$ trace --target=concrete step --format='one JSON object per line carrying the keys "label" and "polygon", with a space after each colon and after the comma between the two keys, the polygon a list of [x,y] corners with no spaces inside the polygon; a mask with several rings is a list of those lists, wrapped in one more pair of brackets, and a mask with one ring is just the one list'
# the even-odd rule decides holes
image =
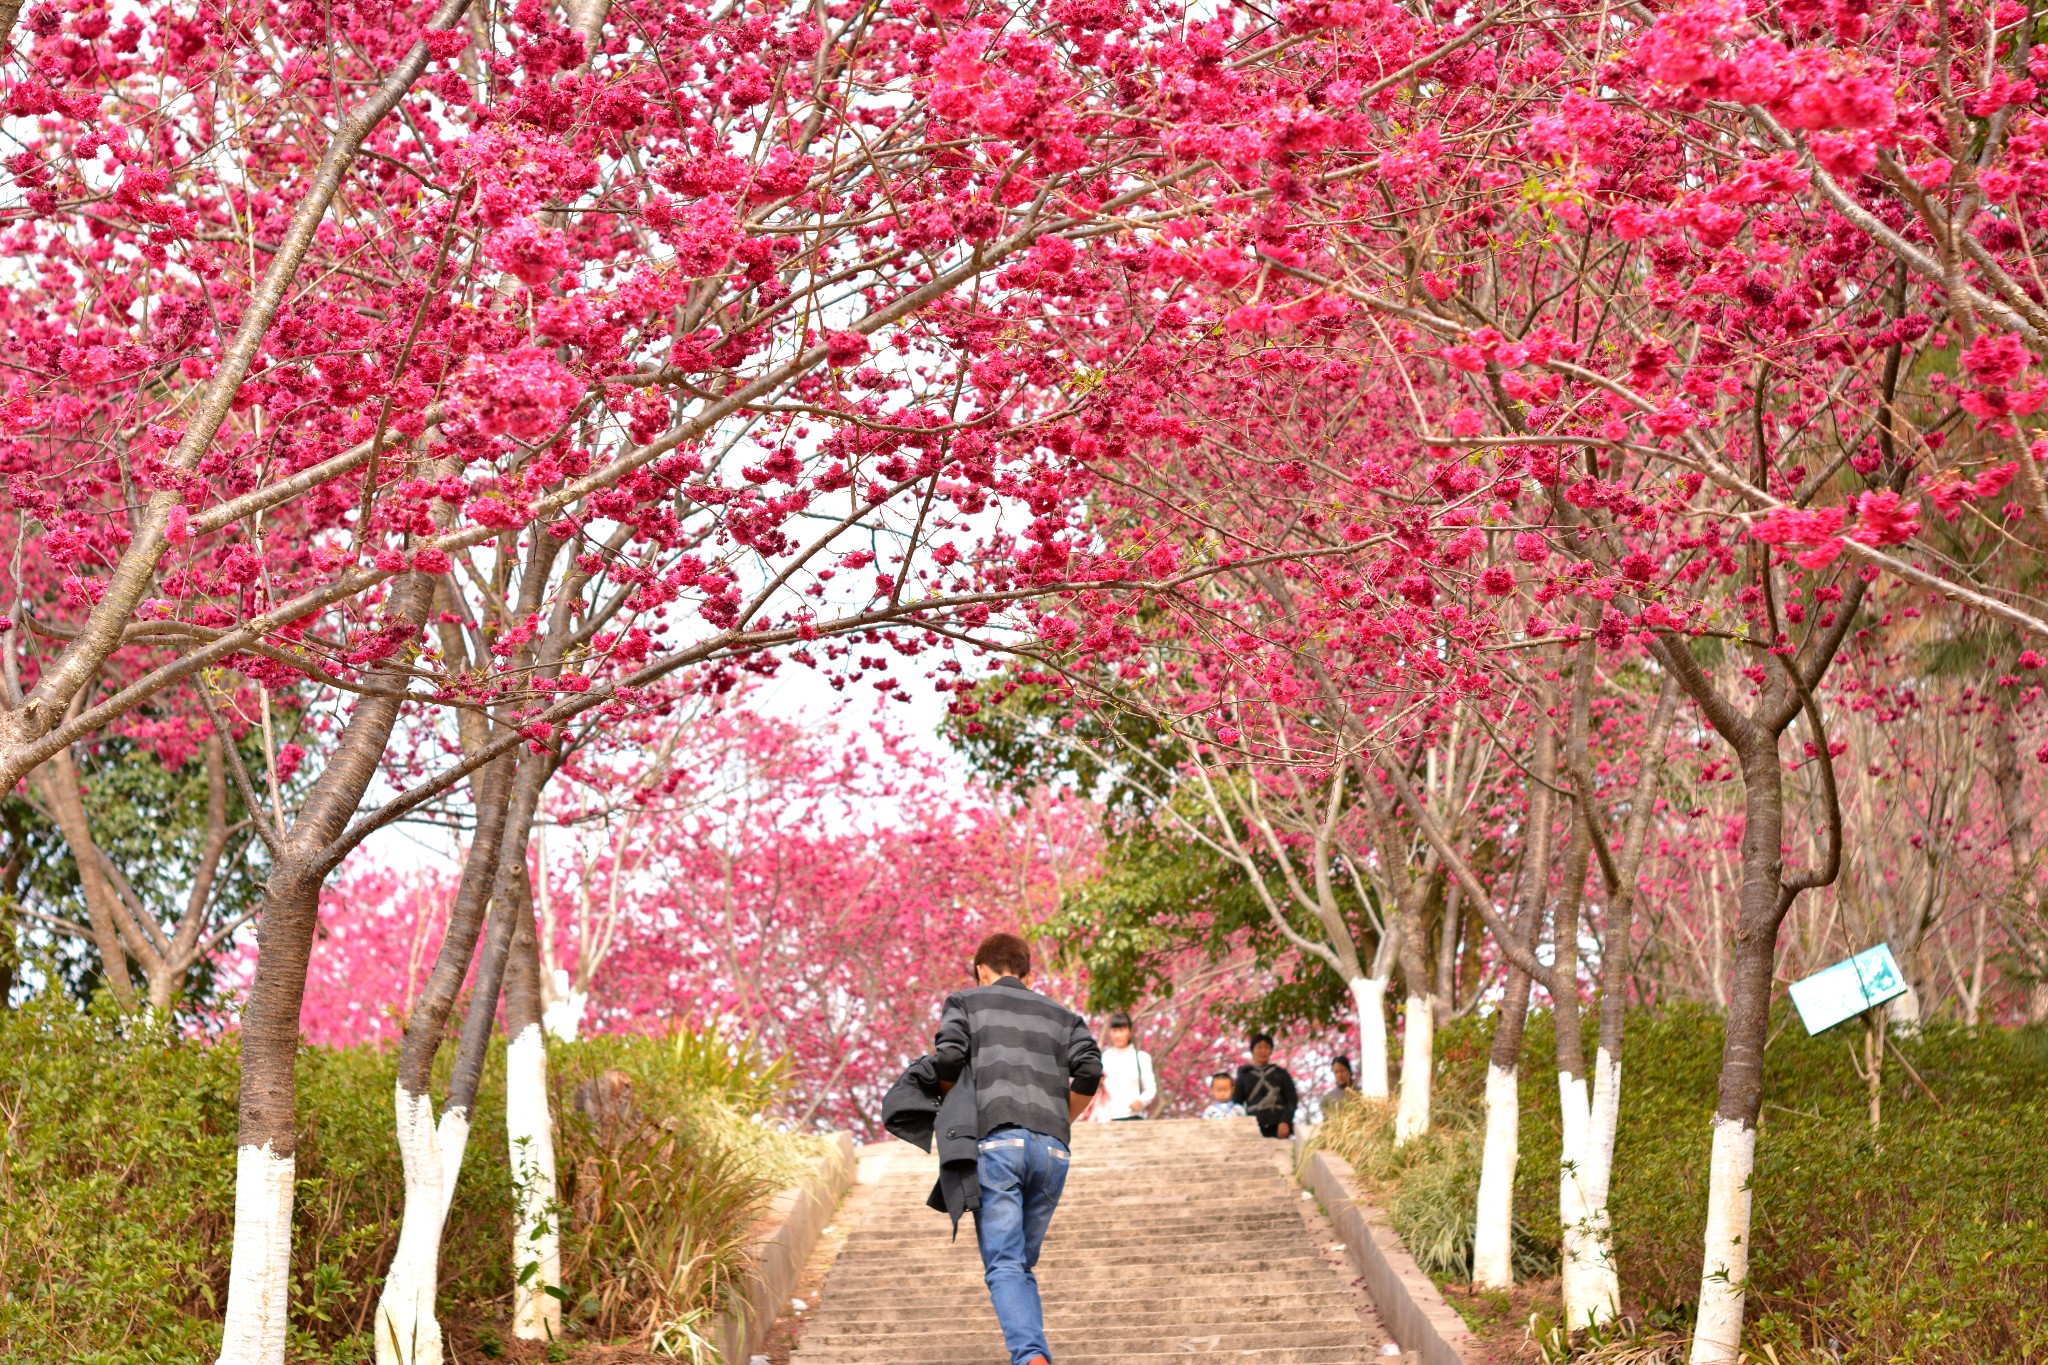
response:
{"label": "concrete step", "polygon": [[[1056,1228],[1040,1257],[1040,1273],[1069,1278],[1101,1272],[1106,1275],[1122,1266],[1132,1272],[1124,1279],[1156,1279],[1189,1272],[1198,1267],[1221,1273],[1255,1273],[1263,1268],[1284,1269],[1303,1263],[1318,1263],[1320,1254],[1305,1236],[1291,1242],[1241,1246],[1189,1245],[1181,1256],[1162,1258],[1133,1251],[1127,1256],[1110,1247],[1109,1254],[1097,1254],[1089,1249],[1055,1245]],[[867,1263],[847,1267],[841,1283],[852,1284],[867,1280],[882,1282],[970,1271],[979,1276],[980,1264],[974,1241],[962,1237],[966,1256],[893,1254],[864,1258]]]}
{"label": "concrete step", "polygon": [[[1207,1308],[1214,1320],[1238,1323],[1292,1323],[1324,1320],[1327,1314],[1350,1311],[1353,1303],[1349,1294],[1334,1292],[1320,1296],[1305,1295],[1279,1296],[1269,1303],[1240,1300],[1226,1306],[1204,1299],[1154,1301],[1136,1306],[1123,1297],[1108,1296],[1090,1301],[1063,1295],[1063,1309],[1089,1312],[1098,1320],[1124,1327],[1173,1328],[1184,1322],[1189,1311],[1198,1307]],[[877,1330],[907,1323],[922,1325],[928,1321],[929,1304],[877,1304],[859,1311],[834,1309],[829,1303],[812,1316],[811,1330]],[[968,1303],[970,1309],[979,1308],[981,1317],[994,1320],[981,1286],[977,1284]]]}
{"label": "concrete step", "polygon": [[[1143,1167],[1099,1164],[1080,1159],[1071,1162],[1070,1171],[1089,1175],[1097,1182],[1106,1182],[1106,1193],[1133,1192],[1151,1193],[1184,1192],[1227,1193],[1231,1187],[1225,1177],[1261,1180],[1284,1179],[1286,1174],[1277,1158],[1236,1160],[1203,1160],[1177,1165]],[[920,1159],[914,1163],[901,1163],[890,1175],[902,1172],[906,1176],[921,1170],[929,1180],[937,1177],[938,1163]]]}
{"label": "concrete step", "polygon": [[[1240,1303],[1256,1307],[1304,1307],[1350,1301],[1350,1286],[1341,1280],[1324,1285],[1308,1275],[1280,1284],[1251,1275],[1206,1275],[1180,1285],[1140,1284],[1109,1277],[1046,1274],[1041,1267],[1039,1278],[1042,1296],[1086,1313],[1116,1313],[1171,1305],[1172,1309],[1230,1312]],[[987,1296],[978,1266],[971,1272],[963,1271],[956,1279],[899,1286],[877,1284],[855,1288],[828,1282],[829,1296],[819,1305],[819,1313],[872,1315],[951,1302],[983,1303]]]}
{"label": "concrete step", "polygon": [[[1238,1246],[1214,1247],[1187,1237],[1181,1255],[1164,1255],[1156,1244],[1105,1241],[1059,1246],[1059,1230],[1056,1223],[1040,1259],[1044,1266],[1112,1267],[1122,1265],[1170,1268],[1194,1261],[1243,1261],[1249,1259],[1285,1260],[1314,1253],[1306,1238],[1250,1238]],[[869,1263],[862,1268],[876,1275],[938,1271],[958,1263],[979,1266],[972,1228],[963,1230],[959,1243],[916,1249],[857,1248]],[[958,1257],[954,1248],[965,1246],[968,1256]]]}
{"label": "concrete step", "polygon": [[[1064,1195],[1055,1217],[1056,1225],[1107,1223],[1113,1219],[1117,1226],[1143,1230],[1153,1224],[1217,1224],[1227,1229],[1241,1225],[1241,1220],[1270,1219],[1282,1221],[1294,1208],[1288,1189],[1276,1182],[1273,1188],[1260,1194],[1207,1203],[1192,1199],[1135,1196],[1111,1198],[1070,1198]],[[863,1220],[857,1235],[872,1233],[895,1236],[946,1227],[943,1213],[920,1200],[901,1209],[879,1210]]]}
{"label": "concrete step", "polygon": [[[1244,1365],[1384,1365],[1395,1358],[1380,1356],[1375,1346],[1245,1348],[1218,1346],[1196,1350],[1166,1349],[1142,1352],[1081,1350],[1060,1354],[1057,1365],[1122,1365],[1126,1362],[1154,1365],[1186,1361],[1197,1355],[1204,1361],[1226,1361]],[[812,1352],[800,1347],[792,1357],[792,1365],[947,1365],[1010,1365],[998,1336],[991,1346],[975,1350],[920,1350],[914,1337],[894,1344],[879,1343],[857,1352]]]}
{"label": "concrete step", "polygon": [[[1357,1348],[1356,1329],[1280,1328],[1270,1324],[1207,1325],[1193,1333],[1183,1330],[1123,1330],[1107,1324],[1091,1326],[1076,1324],[1063,1329],[1047,1328],[1055,1359],[1063,1361],[1070,1355],[1113,1351],[1122,1354],[1168,1351],[1199,1353],[1225,1349],[1243,1342],[1257,1341],[1262,1349]],[[944,1354],[973,1352],[990,1341],[989,1326],[952,1326],[945,1330],[926,1330],[916,1333],[918,1351]],[[806,1333],[805,1348],[829,1355],[867,1348],[874,1337],[841,1333],[820,1333],[815,1326]]]}
{"label": "concrete step", "polygon": [[[1357,1314],[1355,1301],[1348,1293],[1280,1295],[1275,1302],[1242,1309],[1234,1308],[1216,1296],[1190,1296],[1143,1300],[1142,1306],[1127,1297],[1100,1296],[1089,1299],[1057,1291],[1057,1287],[1041,1286],[1049,1311],[1058,1321],[1135,1321],[1149,1327],[1171,1327],[1193,1321],[1244,1323],[1256,1322],[1315,1323],[1332,1320],[1348,1321]],[[964,1314],[985,1318],[990,1312],[984,1287],[977,1282],[951,1295],[923,1295],[891,1300],[883,1297],[820,1308],[813,1315],[814,1325],[877,1327],[891,1323],[936,1324]]]}

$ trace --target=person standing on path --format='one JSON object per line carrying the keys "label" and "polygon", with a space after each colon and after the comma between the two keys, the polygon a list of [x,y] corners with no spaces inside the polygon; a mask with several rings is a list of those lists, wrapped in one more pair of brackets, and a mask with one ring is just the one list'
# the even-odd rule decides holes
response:
{"label": "person standing on path", "polygon": [[1052,1365],[1034,1269],[1068,1174],[1071,1123],[1092,1101],[1104,1075],[1101,1051],[1082,1018],[1031,989],[1032,965],[1028,944],[1015,934],[995,933],[982,940],[972,960],[977,987],[947,997],[934,1045],[935,1070],[941,1087],[949,1089],[966,1072],[976,1091],[980,1205],[975,1211],[976,1234],[990,1296],[1013,1365]]}
{"label": "person standing on path", "polygon": [[1321,1102],[1322,1116],[1327,1119],[1358,1097],[1353,1071],[1348,1058],[1339,1055],[1332,1063],[1334,1087],[1323,1095]]}
{"label": "person standing on path", "polygon": [[1129,1015],[1120,1012],[1112,1016],[1109,1026],[1109,1046],[1102,1050],[1103,1077],[1101,1100],[1090,1110],[1090,1117],[1098,1122],[1143,1120],[1157,1093],[1156,1075],[1150,1055],[1135,1047],[1132,1021]]}
{"label": "person standing on path", "polygon": [[1284,1139],[1290,1137],[1298,1105],[1298,1097],[1294,1080],[1286,1069],[1271,1061],[1275,1041],[1270,1035],[1262,1033],[1253,1036],[1251,1043],[1252,1061],[1238,1069],[1232,1096],[1257,1121],[1262,1137]]}

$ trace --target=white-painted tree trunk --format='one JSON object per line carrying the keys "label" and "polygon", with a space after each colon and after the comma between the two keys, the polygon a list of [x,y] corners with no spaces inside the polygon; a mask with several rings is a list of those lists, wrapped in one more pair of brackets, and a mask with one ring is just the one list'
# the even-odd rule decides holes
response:
{"label": "white-painted tree trunk", "polygon": [[456,1190],[470,1132],[469,1116],[466,1110],[450,1110],[442,1114],[438,1126],[436,1139],[442,1165],[442,1217],[444,1226]]}
{"label": "white-painted tree trunk", "polygon": [[1474,1259],[1474,1282],[1482,1289],[1510,1289],[1514,1283],[1513,1264],[1512,1200],[1518,1156],[1519,1118],[1518,1072],[1489,1063],[1486,1084],[1486,1125],[1478,1196]]}
{"label": "white-painted tree trunk", "polygon": [[1619,1279],[1612,1248],[1612,1227],[1609,1203],[1614,1148],[1617,1133],[1622,1065],[1603,1048],[1597,1050],[1589,1118],[1578,1176],[1584,1208],[1582,1252],[1573,1324],[1602,1323],[1612,1320],[1619,1312]]}
{"label": "white-painted tree trunk", "polygon": [[561,1334],[559,1300],[547,1290],[560,1284],[559,1243],[556,1221],[556,1172],[547,1089],[546,1049],[541,1027],[529,1024],[507,1048],[507,1133],[518,1205],[513,1249],[515,1278],[514,1335],[524,1340],[552,1340]]}
{"label": "white-painted tree trunk", "polygon": [[410,1094],[402,1083],[395,1087],[396,1127],[405,1187],[399,1242],[378,1303],[374,1330],[377,1365],[442,1365],[443,1341],[434,1310],[438,1281],[438,1259],[451,1182],[447,1179],[430,1096]]}
{"label": "white-painted tree trunk", "polygon": [[547,1034],[559,1041],[570,1043],[577,1041],[589,998],[586,992],[576,989],[565,969],[555,968],[549,976],[549,998],[543,1009],[543,1027]]}
{"label": "white-painted tree trunk", "polygon": [[1405,1024],[1399,1100],[1395,1125],[1395,1143],[1400,1146],[1429,1132],[1433,1061],[1433,1036],[1435,1007],[1433,997],[1410,993],[1404,1003]]}
{"label": "white-painted tree trunk", "polygon": [[1358,1014],[1360,1039],[1360,1052],[1356,1077],[1361,1096],[1368,1099],[1385,1100],[1390,1094],[1387,1038],[1384,1005],[1387,982],[1384,977],[1358,977],[1349,982]]}
{"label": "white-painted tree trunk", "polygon": [[1714,1116],[1709,1195],[1699,1310],[1690,1355],[1691,1365],[1739,1365],[1745,1305],[1751,1202],[1750,1181],[1754,1171],[1756,1138],[1755,1128]]}
{"label": "white-painted tree trunk", "polygon": [[1922,1021],[1922,1013],[1919,996],[1915,988],[1909,982],[1904,993],[1890,1001],[1887,1007],[1889,1023],[1895,1031],[1909,1036],[1918,1032]]}
{"label": "white-painted tree trunk", "polygon": [[295,1169],[295,1158],[276,1156],[268,1143],[261,1147],[244,1145],[237,1152],[236,1208],[230,1277],[219,1365],[284,1365],[287,1338]]}
{"label": "white-painted tree trunk", "polygon": [[1605,1287],[1611,1273],[1602,1242],[1594,1229],[1588,1183],[1592,1120],[1589,1088],[1585,1077],[1558,1073],[1562,1119],[1559,1189],[1559,1209],[1562,1232],[1562,1296],[1566,1324],[1574,1330],[1609,1320],[1615,1311],[1611,1295]]}

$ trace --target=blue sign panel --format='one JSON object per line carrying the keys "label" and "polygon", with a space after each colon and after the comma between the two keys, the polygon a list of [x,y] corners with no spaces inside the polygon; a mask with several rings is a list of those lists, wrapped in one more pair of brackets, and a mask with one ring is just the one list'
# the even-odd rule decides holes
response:
{"label": "blue sign panel", "polygon": [[1790,985],[1790,996],[1810,1036],[1906,993],[1907,983],[1889,947],[1882,943]]}

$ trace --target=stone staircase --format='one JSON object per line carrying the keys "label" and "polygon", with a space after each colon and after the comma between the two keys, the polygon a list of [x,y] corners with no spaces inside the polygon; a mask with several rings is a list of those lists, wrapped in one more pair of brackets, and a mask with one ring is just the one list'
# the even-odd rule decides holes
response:
{"label": "stone staircase", "polygon": [[[1038,1270],[1055,1365],[1107,1365],[1199,1357],[1258,1365],[1399,1365],[1386,1332],[1346,1268],[1334,1233],[1288,1177],[1288,1144],[1260,1139],[1252,1120],[1170,1121],[1076,1126],[1069,1179]],[[970,1217],[952,1243],[945,1218],[924,1206],[936,1172],[936,1161],[899,1142],[869,1165],[844,1217],[853,1224],[823,1283],[822,1301],[803,1323],[793,1365],[1009,1365],[984,1285]]]}

